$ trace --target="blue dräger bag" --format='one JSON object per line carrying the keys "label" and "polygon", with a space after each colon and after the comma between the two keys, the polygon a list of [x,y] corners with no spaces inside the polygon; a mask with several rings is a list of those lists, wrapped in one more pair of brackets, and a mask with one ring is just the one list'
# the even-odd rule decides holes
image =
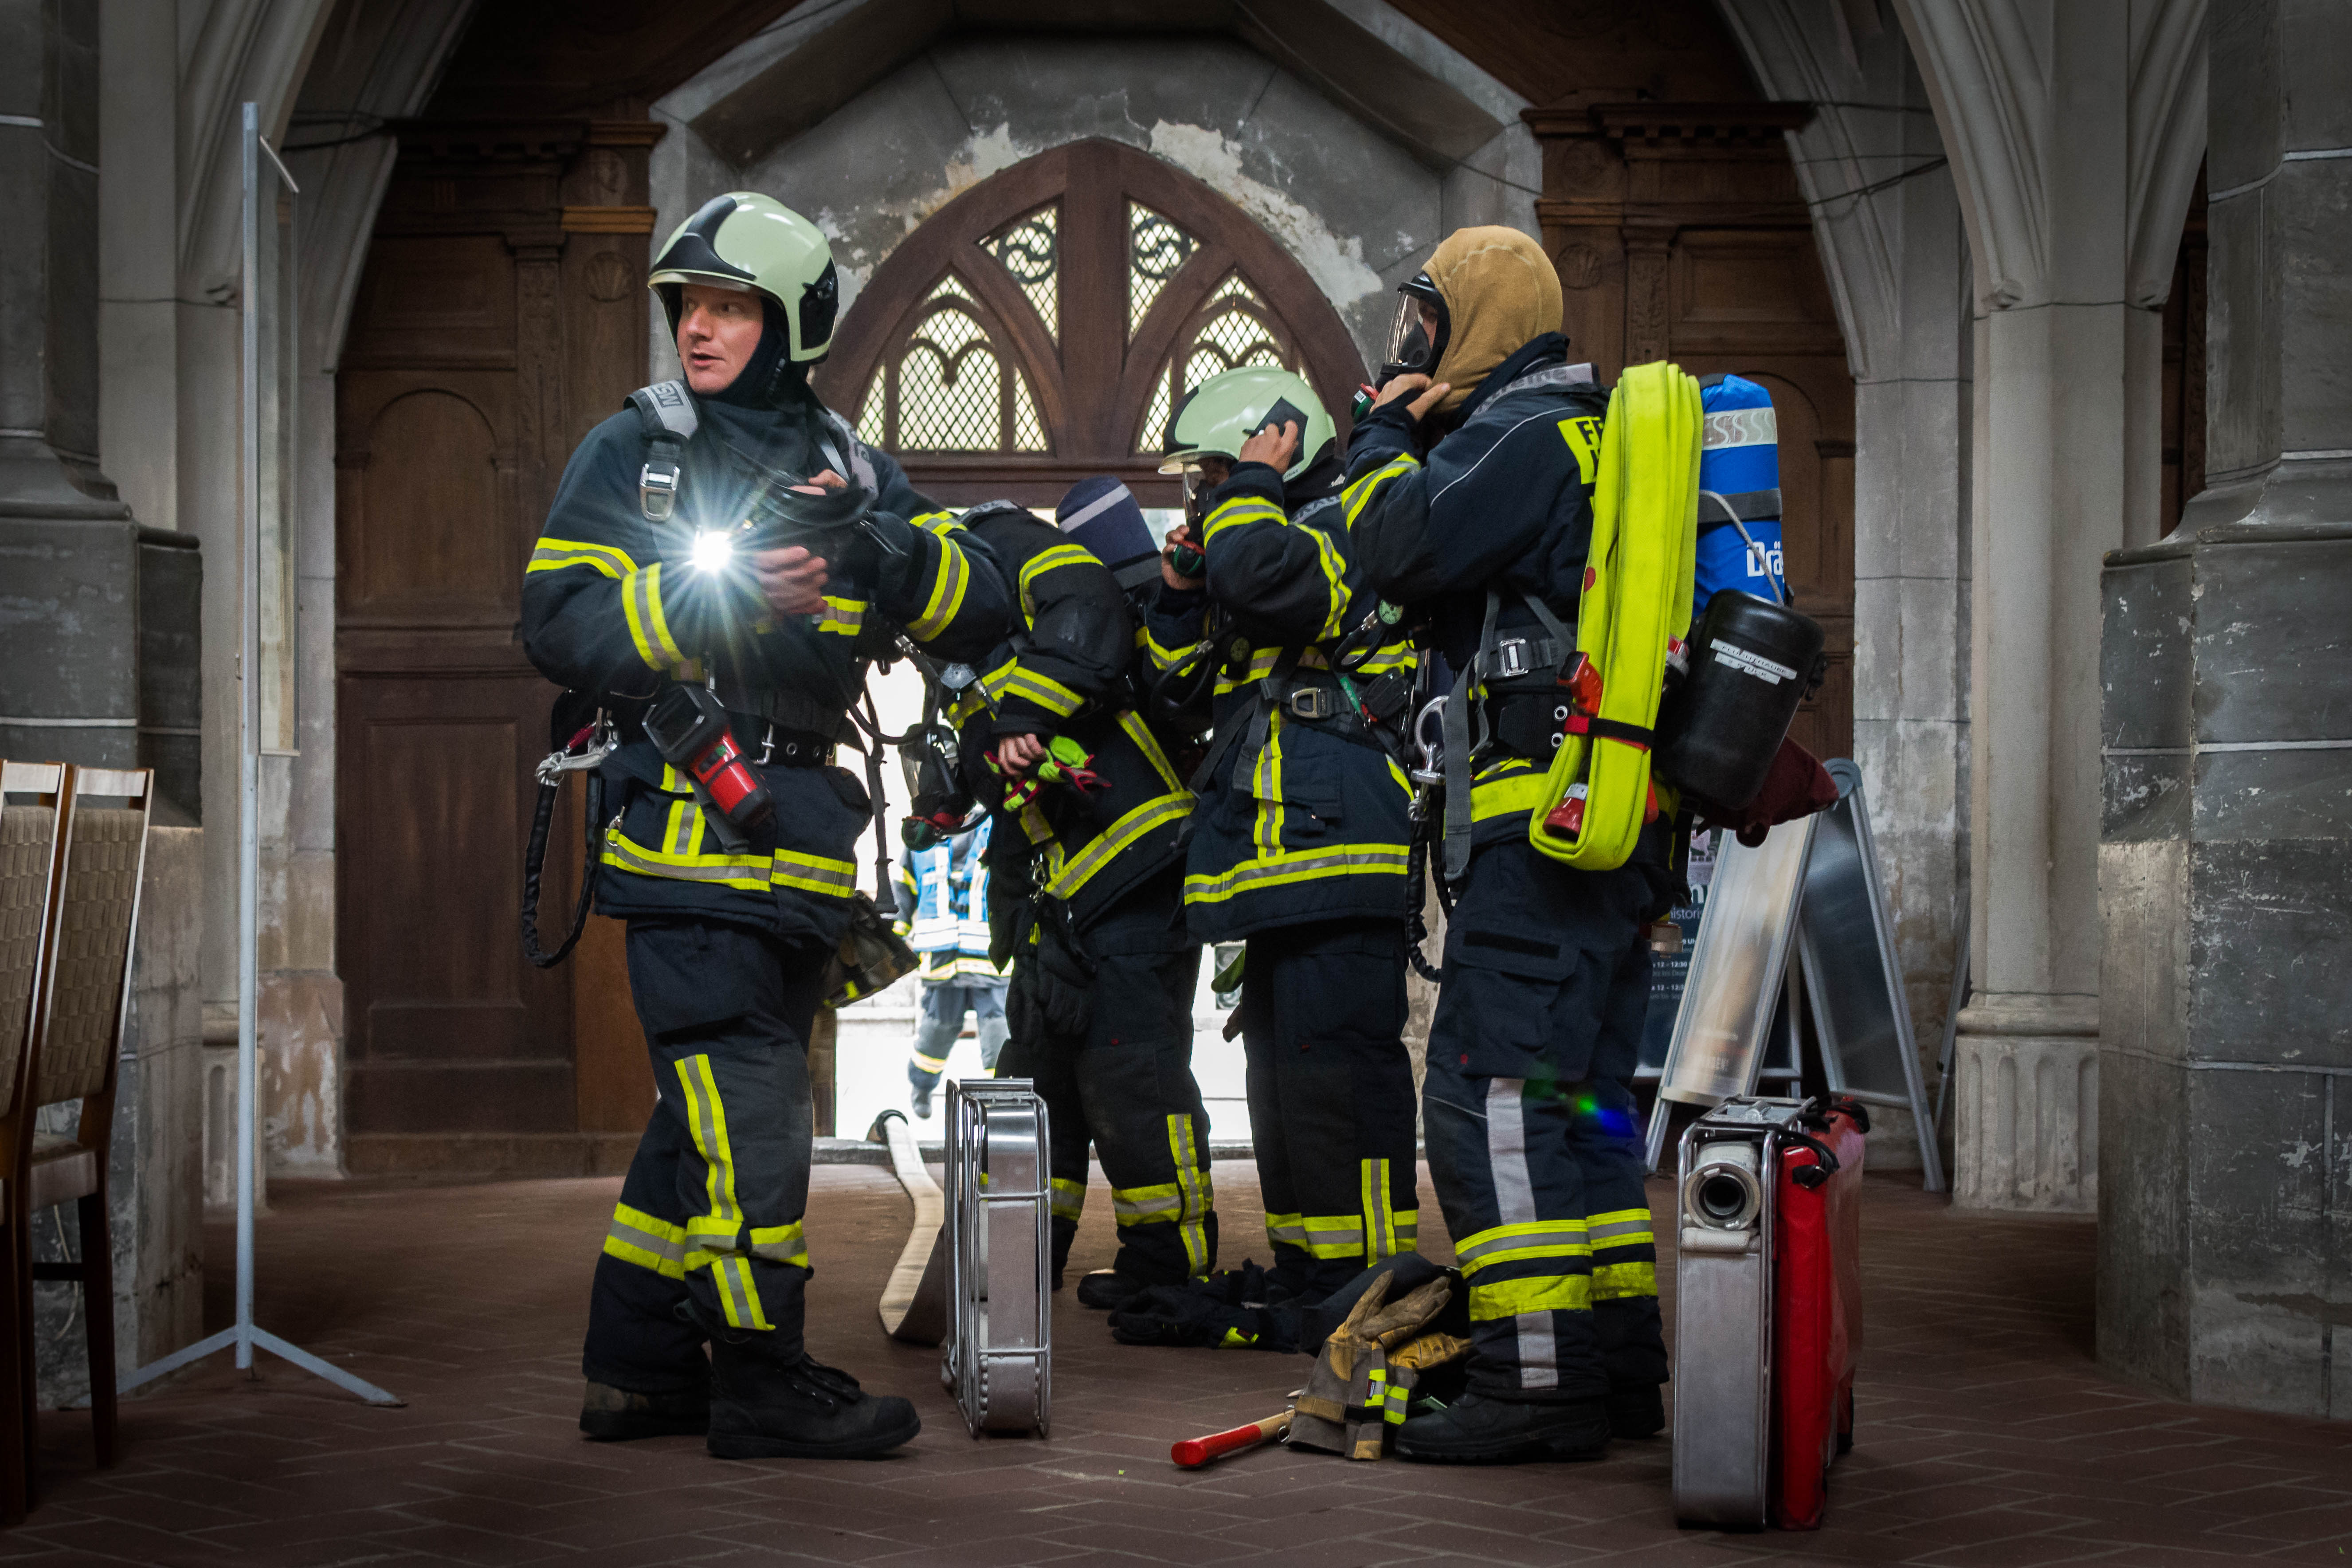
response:
{"label": "blue dr\u00e4ger bag", "polygon": [[1774,603],[1786,600],[1776,419],[1769,395],[1763,386],[1734,374],[1701,377],[1701,399],[1704,411],[1694,606],[1701,612],[1717,591],[1730,587]]}

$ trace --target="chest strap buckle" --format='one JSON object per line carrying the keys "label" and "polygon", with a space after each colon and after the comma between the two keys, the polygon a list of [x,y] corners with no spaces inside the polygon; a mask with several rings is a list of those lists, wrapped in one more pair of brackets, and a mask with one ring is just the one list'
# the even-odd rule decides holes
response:
{"label": "chest strap buckle", "polygon": [[680,480],[680,466],[674,461],[648,460],[641,468],[640,482],[641,508],[647,521],[661,522],[668,521],[673,514]]}
{"label": "chest strap buckle", "polygon": [[1302,688],[1290,693],[1286,701],[1286,706],[1292,716],[1300,720],[1318,721],[1333,717],[1339,711],[1336,695],[1330,689],[1318,685]]}

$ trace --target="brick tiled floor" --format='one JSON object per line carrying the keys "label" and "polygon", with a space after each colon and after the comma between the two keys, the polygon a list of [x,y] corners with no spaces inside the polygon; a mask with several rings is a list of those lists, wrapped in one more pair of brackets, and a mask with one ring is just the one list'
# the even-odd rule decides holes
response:
{"label": "brick tiled floor", "polygon": [[[1870,1182],[1866,1212],[1869,1342],[1859,1387],[1858,1445],[1834,1475],[1828,1528],[1815,1534],[1678,1532],[1670,1516],[1664,1443],[1622,1444],[1604,1464],[1461,1471],[1265,1449],[1193,1474],[1169,1466],[1169,1441],[1277,1410],[1307,1363],[1259,1353],[1119,1348],[1066,1294],[1057,1304],[1054,1437],[971,1441],[936,1380],[936,1356],[884,1340],[872,1308],[905,1231],[907,1205],[886,1171],[826,1166],[812,1194],[813,1349],[922,1408],[927,1429],[904,1457],[870,1465],[719,1464],[690,1439],[593,1447],[572,1430],[588,1270],[616,1181],[541,1182],[457,1187],[275,1184],[260,1241],[263,1324],[402,1394],[405,1409],[371,1410],[268,1358],[249,1378],[218,1361],[124,1408],[125,1456],[112,1472],[92,1470],[85,1415],[44,1416],[45,1497],[29,1524],[0,1539],[8,1561],[253,1565],[561,1563],[611,1568],[668,1563],[1224,1563],[1277,1557],[1300,1564],[1845,1562],[1997,1566],[2094,1561],[2158,1568],[2269,1558],[2295,1563],[2352,1561],[2352,1426],[2194,1409],[2150,1398],[2100,1376],[2091,1359],[2092,1226],[2085,1221],[1963,1218],[1891,1177]],[[1249,1167],[1222,1163],[1214,1173],[1234,1258],[1262,1233]],[[1075,1266],[1108,1260],[1108,1192],[1097,1187]],[[226,1314],[228,1237],[214,1237],[215,1317]]]}

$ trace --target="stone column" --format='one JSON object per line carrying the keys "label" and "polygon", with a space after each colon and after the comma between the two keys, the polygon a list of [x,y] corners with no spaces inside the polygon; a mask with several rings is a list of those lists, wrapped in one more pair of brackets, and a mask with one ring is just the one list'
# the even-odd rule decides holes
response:
{"label": "stone column", "polygon": [[2137,352],[2165,297],[2200,148],[2204,74],[2194,0],[1895,0],[1955,173],[1969,230],[1976,309],[1970,483],[1969,868],[1973,1002],[1959,1017],[1954,1200],[1964,1206],[2084,1211],[2095,1205],[2100,945],[2097,900],[2099,567],[2102,554],[2140,534],[2131,511],[2155,500],[2153,444],[2130,439],[2134,379],[2153,377],[2156,357]]}
{"label": "stone column", "polygon": [[2102,1110],[2098,1353],[2111,1368],[2193,1399],[2326,1416],[2352,1412],[2332,1370],[2352,1255],[2352,658],[2345,606],[2352,574],[2352,35],[2339,12],[2267,0],[2214,0],[2208,19],[2210,67],[2208,486],[2164,543],[2110,554],[2105,579]]}

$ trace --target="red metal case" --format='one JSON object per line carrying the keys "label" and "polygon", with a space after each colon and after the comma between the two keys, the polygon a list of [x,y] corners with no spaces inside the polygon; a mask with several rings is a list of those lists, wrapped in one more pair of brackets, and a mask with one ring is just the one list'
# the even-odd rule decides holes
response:
{"label": "red metal case", "polygon": [[1780,1144],[1774,1198],[1773,1364],[1769,1500],[1773,1524],[1785,1530],[1818,1529],[1824,1514],[1828,1472],[1833,1458],[1852,1446],[1853,1370],[1862,1344],[1863,1319],[1859,1264],[1859,1231],[1865,1139],[1856,1119],[1843,1110],[1832,1110],[1828,1132],[1816,1135],[1837,1157],[1837,1171],[1823,1184],[1809,1189],[1793,1179],[1793,1172],[1814,1165],[1815,1155],[1800,1143]]}

